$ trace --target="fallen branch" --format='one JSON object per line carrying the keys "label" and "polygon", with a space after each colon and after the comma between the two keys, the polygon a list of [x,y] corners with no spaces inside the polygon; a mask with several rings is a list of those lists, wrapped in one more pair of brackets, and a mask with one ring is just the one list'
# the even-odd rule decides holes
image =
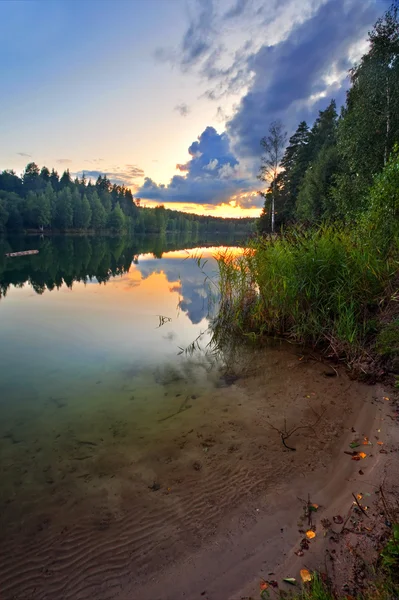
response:
{"label": "fallen branch", "polygon": [[288,430],[287,425],[286,419],[284,419],[284,429],[282,430],[275,426],[269,422],[266,423],[274,430],[279,433],[283,444],[288,450],[293,451],[297,449],[287,445],[286,442],[293,434],[302,429],[311,429],[313,430],[320,421],[326,412],[326,408],[325,407],[321,414],[319,415],[312,409],[317,416],[317,418],[315,422],[309,425],[302,425],[294,427]]}

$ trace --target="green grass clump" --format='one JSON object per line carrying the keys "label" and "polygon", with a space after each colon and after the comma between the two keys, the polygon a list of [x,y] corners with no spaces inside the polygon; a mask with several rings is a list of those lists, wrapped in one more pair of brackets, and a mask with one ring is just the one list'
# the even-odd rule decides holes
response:
{"label": "green grass clump", "polygon": [[392,357],[399,356],[399,319],[395,319],[390,323],[384,326],[378,334],[376,341],[376,348],[377,352],[383,356],[387,356]]}
{"label": "green grass clump", "polygon": [[264,335],[282,336],[299,343],[328,346],[331,352],[338,356],[354,357],[364,345],[383,299],[385,290],[392,274],[394,258],[386,252],[379,252],[371,238],[332,226],[325,226],[309,231],[294,230],[273,239],[255,239],[241,257],[228,252],[218,257],[221,299],[219,314],[214,324],[215,341],[219,342],[228,336],[239,334],[253,338]]}

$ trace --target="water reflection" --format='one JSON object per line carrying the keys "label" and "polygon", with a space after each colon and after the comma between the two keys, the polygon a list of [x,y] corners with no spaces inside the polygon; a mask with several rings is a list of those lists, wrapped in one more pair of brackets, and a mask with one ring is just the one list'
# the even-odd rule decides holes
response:
{"label": "water reflection", "polygon": [[[139,272],[143,281],[155,273],[163,273],[171,285],[170,291],[178,291],[181,297],[178,304],[181,310],[187,314],[193,324],[198,324],[208,309],[208,299],[204,284],[205,274],[190,261],[184,260],[190,256],[188,249],[197,247],[200,243],[195,240],[190,241],[183,237],[144,237],[132,239],[128,238],[96,237],[73,237],[62,236],[51,238],[18,238],[11,242],[0,239],[0,297],[4,298],[11,287],[22,287],[28,283],[37,294],[41,295],[47,290],[51,291],[65,286],[71,290],[76,283],[107,283],[113,278]],[[5,253],[25,250],[32,248],[39,248],[39,255],[10,259],[5,257]],[[231,245],[235,240],[224,239],[222,240],[201,242],[205,246]],[[126,286],[133,287],[140,284],[135,275],[124,279]]]}
{"label": "water reflection", "polygon": [[[193,467],[206,453],[212,436],[206,433],[207,421],[194,437],[194,425],[219,405],[213,398],[225,383],[219,357],[210,352],[191,355],[179,352],[200,336],[205,348],[209,321],[208,295],[204,272],[199,268],[196,256],[207,258],[206,275],[213,278],[217,268],[212,256],[217,248],[180,239],[144,238],[140,240],[92,237],[66,237],[46,239],[25,238],[11,242],[0,241],[0,436],[0,588],[9,579],[7,561],[10,557],[11,571],[18,551],[22,573],[30,572],[30,555],[37,557],[44,545],[42,535],[48,535],[56,562],[61,553],[82,548],[74,540],[80,527],[94,548],[87,551],[103,569],[104,562],[97,552],[105,528],[119,541],[121,535],[115,527],[121,514],[139,524],[148,518],[158,531],[156,518],[148,517],[148,501],[178,501],[178,485],[184,493],[192,484],[181,485],[183,478],[198,472]],[[49,598],[37,589],[49,583],[41,572],[49,557],[38,559],[38,570],[32,575],[17,578],[7,585],[22,597]],[[39,255],[5,259],[4,252],[38,248]],[[51,597],[61,598],[56,576],[51,576],[56,589]],[[62,586],[76,580],[75,566]],[[190,431],[197,446],[185,449]],[[154,481],[163,483],[161,494],[154,495]],[[160,507],[160,521],[166,522],[169,512]],[[228,396],[218,399],[227,411]],[[139,556],[152,551],[137,546]],[[169,498],[168,488],[173,486],[173,497]]]}

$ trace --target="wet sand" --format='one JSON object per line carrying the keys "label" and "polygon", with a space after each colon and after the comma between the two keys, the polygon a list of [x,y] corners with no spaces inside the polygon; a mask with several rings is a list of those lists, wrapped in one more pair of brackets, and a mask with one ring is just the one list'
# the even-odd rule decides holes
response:
{"label": "wet sand", "polygon": [[[8,472],[19,471],[20,487],[12,485],[2,494],[0,564],[0,595],[3,600],[85,599],[108,600],[171,600],[190,599],[227,600],[255,594],[254,581],[272,571],[290,576],[304,564],[292,553],[300,538],[297,523],[302,507],[298,498],[312,497],[312,501],[337,509],[350,498],[360,466],[368,482],[381,476],[392,455],[374,452],[359,464],[343,453],[353,436],[352,427],[362,435],[370,436],[378,429],[392,437],[390,420],[385,417],[390,403],[382,401],[383,389],[350,381],[341,369],[338,377],[330,377],[331,370],[320,362],[301,358],[299,351],[275,348],[256,353],[246,363],[240,378],[230,385],[192,390],[173,379],[163,387],[173,402],[164,403],[138,422],[109,421],[105,412],[102,436],[85,424],[81,432],[71,431],[69,459],[57,472],[45,456],[51,467],[36,480],[37,463],[28,463],[29,448],[12,439],[2,439],[2,461]],[[287,428],[302,427],[286,441],[295,451],[286,449],[272,426],[282,429],[286,418]],[[312,557],[317,561],[316,543]]]}

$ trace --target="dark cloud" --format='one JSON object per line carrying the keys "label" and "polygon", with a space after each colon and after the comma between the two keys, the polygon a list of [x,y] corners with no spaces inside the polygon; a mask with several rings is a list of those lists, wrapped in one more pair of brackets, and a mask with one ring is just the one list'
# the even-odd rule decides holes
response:
{"label": "dark cloud", "polygon": [[349,57],[351,46],[367,37],[367,32],[385,7],[382,0],[378,4],[372,0],[329,0],[325,4],[321,5],[313,16],[292,30],[287,38],[273,46],[264,45],[256,53],[249,57],[247,62],[248,68],[254,75],[248,92],[242,99],[235,114],[227,125],[228,132],[234,139],[240,156],[259,156],[259,140],[265,135],[269,122],[280,117],[291,132],[301,119],[313,120],[318,110],[326,105],[331,97],[335,97],[338,104],[343,103],[347,84],[346,73],[352,65]]}
{"label": "dark cloud", "polygon": [[190,25],[184,36],[181,49],[181,65],[188,67],[196,63],[208,52],[212,45],[215,34],[213,0],[196,0],[194,12]]}
{"label": "dark cloud", "polygon": [[180,105],[175,106],[174,110],[178,112],[181,116],[185,117],[189,114],[191,110],[189,106],[187,104],[183,103],[179,104]]}
{"label": "dark cloud", "polygon": [[72,162],[72,160],[67,158],[61,158],[56,160],[57,163],[63,165],[67,164],[71,164]]}
{"label": "dark cloud", "polygon": [[249,3],[249,0],[236,0],[236,3],[224,14],[224,18],[228,19],[235,18],[242,15]]}
{"label": "dark cloud", "polygon": [[138,191],[138,195],[144,199],[168,202],[179,202],[207,204],[217,204],[229,201],[231,196],[243,193],[253,188],[254,183],[241,174],[238,161],[230,149],[230,140],[226,133],[218,134],[213,127],[207,127],[199,137],[188,149],[191,159],[185,164],[176,166],[180,171],[185,172],[186,176],[175,175],[168,185],[159,185],[149,178],[145,178],[144,183]]}
{"label": "dark cloud", "polygon": [[106,175],[111,182],[119,185],[134,186],[137,184],[133,181],[144,176],[144,171],[140,168],[134,165],[127,164],[123,167],[113,167],[108,170],[107,169],[97,170],[83,170],[76,173],[80,178],[84,172],[87,178],[97,179],[100,176]]}
{"label": "dark cloud", "polygon": [[27,153],[23,152],[17,152],[16,154],[22,157],[30,157],[31,159],[31,155]]}

